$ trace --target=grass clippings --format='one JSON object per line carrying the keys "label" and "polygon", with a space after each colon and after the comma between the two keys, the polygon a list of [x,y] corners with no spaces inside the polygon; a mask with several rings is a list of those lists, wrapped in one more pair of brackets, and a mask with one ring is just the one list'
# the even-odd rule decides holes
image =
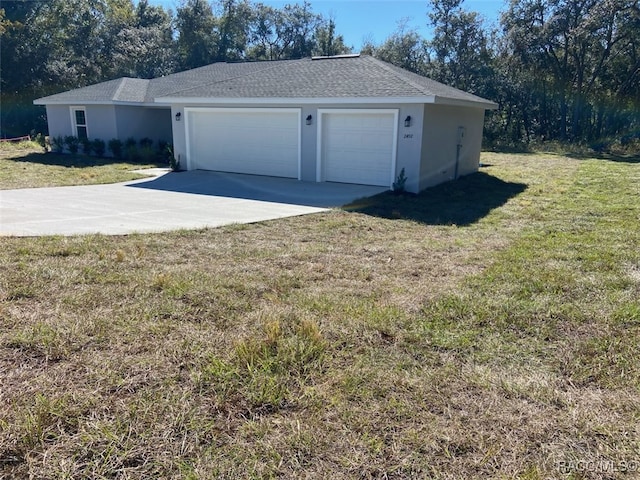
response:
{"label": "grass clippings", "polygon": [[414,196],[384,195],[357,203],[344,210],[248,225],[156,235],[5,238],[0,254],[0,478],[461,478],[575,479],[634,478],[640,466],[640,302],[640,163],[611,162],[554,155],[484,154],[482,172]]}
{"label": "grass clippings", "polygon": [[2,142],[0,146],[0,190],[30,188],[81,185],[89,185],[115,183],[145,178],[145,176],[132,171],[142,169],[166,166],[147,162],[132,162],[121,160],[49,152],[45,154],[42,149],[34,142],[24,142],[16,143]]}

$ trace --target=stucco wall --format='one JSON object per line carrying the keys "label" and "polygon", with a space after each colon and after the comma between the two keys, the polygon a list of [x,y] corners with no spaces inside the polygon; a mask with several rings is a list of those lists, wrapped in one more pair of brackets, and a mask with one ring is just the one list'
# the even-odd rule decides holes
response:
{"label": "stucco wall", "polygon": [[[424,106],[424,115],[419,190],[456,178],[456,162],[458,177],[477,171],[480,157],[484,119],[484,109],[462,107],[428,104]],[[465,130],[463,138],[459,139],[460,126]]]}
{"label": "stucco wall", "polygon": [[155,141],[161,141],[172,142],[172,116],[169,108],[154,108],[117,105],[115,106],[117,129],[117,134],[110,138],[118,138],[124,140],[131,137],[137,140],[144,138],[149,138]]}
{"label": "stucco wall", "polygon": [[[110,139],[116,137],[116,128],[114,107],[106,105],[86,105],[85,107],[87,126],[87,131],[89,139],[101,139],[106,142]],[[82,105],[47,105],[46,110],[50,137],[63,136],[69,136],[75,134],[72,123],[72,117],[71,108],[80,106]]]}
{"label": "stucco wall", "polygon": [[46,106],[46,112],[50,139],[51,138],[62,136],[62,137],[72,135],[72,129],[70,111],[70,106],[51,105]]}
{"label": "stucco wall", "polygon": [[[319,137],[318,109],[385,109],[398,110],[398,128],[396,169],[395,178],[404,167],[407,179],[406,190],[417,193],[419,189],[420,165],[420,160],[423,131],[420,127],[424,111],[422,105],[408,104],[381,105],[343,104],[319,104],[301,106],[301,180],[315,182],[317,174],[317,152]],[[173,105],[171,113],[171,117],[173,125],[173,141],[175,157],[179,158],[183,167],[187,166],[185,123],[184,107],[195,107],[199,105]],[[296,108],[291,105],[268,104],[268,108]],[[412,116],[411,126],[407,128],[403,124],[407,116]],[[240,104],[233,107],[253,108],[257,105],[247,104]],[[306,125],[306,119],[308,115],[312,115],[312,125]],[[181,121],[175,121],[175,116],[178,111],[181,115]],[[207,107],[228,107],[228,105],[207,105]]]}

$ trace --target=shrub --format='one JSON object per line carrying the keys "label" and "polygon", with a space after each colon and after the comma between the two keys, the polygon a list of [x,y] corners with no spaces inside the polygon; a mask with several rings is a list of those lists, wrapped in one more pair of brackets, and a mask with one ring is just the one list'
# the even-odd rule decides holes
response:
{"label": "shrub", "polygon": [[51,141],[52,150],[56,152],[61,153],[64,149],[64,139],[62,136],[58,135],[58,136],[52,138]]}
{"label": "shrub", "polygon": [[166,153],[169,165],[172,171],[179,171],[180,169],[180,158],[176,159],[173,152],[173,147],[171,144],[167,144],[166,151]]}
{"label": "shrub", "polygon": [[401,193],[405,191],[405,186],[407,179],[404,167],[403,167],[400,172],[400,173],[397,177],[395,182],[393,182],[393,191],[397,193]]}
{"label": "shrub", "polygon": [[44,153],[48,153],[49,149],[48,138],[40,133],[37,133],[34,137],[32,134],[32,138],[34,142],[38,143],[43,149]]}
{"label": "shrub", "polygon": [[104,156],[105,152],[105,143],[103,140],[99,139],[95,139],[92,143],[92,147],[94,152],[95,152],[96,156],[100,157]]}
{"label": "shrub", "polygon": [[115,139],[111,139],[108,143],[108,146],[109,150],[115,158],[121,159],[123,155],[123,143],[121,140],[114,138]]}
{"label": "shrub", "polygon": [[147,137],[143,138],[139,141],[140,148],[151,148],[153,145],[154,141],[151,139]]}
{"label": "shrub", "polygon": [[606,140],[607,139],[603,139],[590,143],[590,147],[594,152],[599,153],[604,153],[610,150],[611,144],[612,143]]}
{"label": "shrub", "polygon": [[83,153],[86,155],[90,155],[92,151],[92,142],[88,138],[84,138],[79,141],[82,145],[83,149]]}
{"label": "shrub", "polygon": [[130,138],[126,139],[124,144],[125,148],[124,154],[126,159],[130,161],[134,161],[140,160],[140,155],[137,148],[137,141],[132,137],[128,137]]}
{"label": "shrub", "polygon": [[139,141],[140,148],[139,153],[140,159],[145,162],[151,161],[155,156],[155,151],[153,147],[154,140],[146,137]]}
{"label": "shrub", "polygon": [[168,156],[167,149],[168,149],[170,145],[167,141],[160,140],[158,143],[157,151],[156,152],[158,161],[168,161]]}
{"label": "shrub", "polygon": [[79,139],[75,136],[66,136],[64,139],[64,143],[65,143],[68,149],[71,154],[77,154],[79,147]]}

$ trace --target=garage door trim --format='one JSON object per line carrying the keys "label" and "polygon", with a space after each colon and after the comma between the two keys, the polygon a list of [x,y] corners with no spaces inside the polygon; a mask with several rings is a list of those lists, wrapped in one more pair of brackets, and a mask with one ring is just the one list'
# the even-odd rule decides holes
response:
{"label": "garage door trim", "polygon": [[301,136],[302,132],[301,125],[301,108],[267,108],[245,107],[184,107],[185,127],[185,144],[187,171],[192,169],[190,133],[190,112],[201,113],[205,113],[209,112],[214,113],[294,113],[297,115],[297,179],[301,181],[301,165],[302,161],[301,154]]}
{"label": "garage door trim", "polygon": [[317,135],[316,170],[316,182],[325,182],[322,159],[322,150],[324,141],[323,134],[323,116],[330,114],[392,114],[394,121],[391,166],[388,185],[390,188],[395,180],[395,176],[397,158],[398,136],[398,127],[399,109],[318,109]]}

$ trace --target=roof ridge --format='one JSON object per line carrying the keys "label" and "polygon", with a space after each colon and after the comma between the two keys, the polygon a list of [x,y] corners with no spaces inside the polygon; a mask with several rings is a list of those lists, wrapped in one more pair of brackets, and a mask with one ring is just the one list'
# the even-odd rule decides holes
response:
{"label": "roof ridge", "polygon": [[[374,61],[387,71],[392,74],[397,78],[407,83],[416,89],[424,95],[436,97],[437,95],[426,91],[422,86],[410,79],[406,77],[396,70],[389,64],[372,56],[368,56],[366,57]],[[424,77],[426,79],[430,79],[428,77]],[[409,71],[406,72],[415,73]]]}
{"label": "roof ridge", "polygon": [[[225,65],[246,64],[256,64],[263,63],[265,64],[265,68],[260,69],[240,75],[237,75],[219,80],[201,84],[187,88],[164,93],[163,96],[175,95],[175,94],[189,91],[194,89],[212,85],[225,83],[229,81],[253,75],[257,73],[262,72],[276,68],[276,65],[267,65],[271,63],[275,64],[278,63],[290,63],[298,60],[271,60],[273,61],[255,62],[236,62],[234,63],[224,62]],[[208,66],[215,65],[215,64],[206,65]]]}

